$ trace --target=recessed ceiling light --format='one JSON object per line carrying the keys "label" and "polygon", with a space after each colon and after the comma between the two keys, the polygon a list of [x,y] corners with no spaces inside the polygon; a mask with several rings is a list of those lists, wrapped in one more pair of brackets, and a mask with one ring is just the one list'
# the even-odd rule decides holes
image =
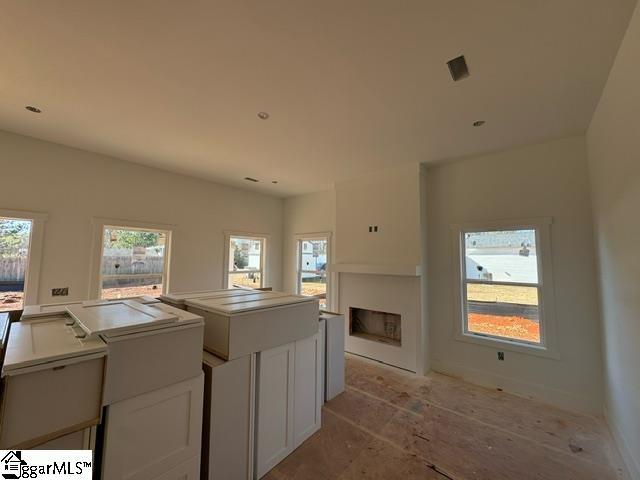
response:
{"label": "recessed ceiling light", "polygon": [[34,113],[40,113],[43,111],[39,108],[34,106],[29,105],[25,107],[26,109],[27,110]]}
{"label": "recessed ceiling light", "polygon": [[251,177],[245,177],[244,179],[251,182],[257,183],[260,181],[256,179]]}
{"label": "recessed ceiling light", "polygon": [[267,120],[269,117],[270,116],[269,113],[265,112],[260,112],[256,115],[262,120]]}
{"label": "recessed ceiling light", "polygon": [[486,122],[484,120],[481,120],[473,122],[473,126],[475,127],[479,127],[484,125]]}

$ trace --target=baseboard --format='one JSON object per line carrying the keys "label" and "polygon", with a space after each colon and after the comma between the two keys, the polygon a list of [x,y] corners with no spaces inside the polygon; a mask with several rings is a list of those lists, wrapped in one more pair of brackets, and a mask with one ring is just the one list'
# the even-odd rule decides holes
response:
{"label": "baseboard", "polygon": [[532,399],[569,411],[582,413],[593,416],[602,416],[602,409],[600,403],[597,399],[588,399],[583,396],[562,390],[553,388],[543,385],[525,382],[521,380],[503,376],[457,364],[446,363],[439,360],[431,360],[431,369],[436,372],[464,379],[465,381],[489,388],[499,388],[505,392]]}
{"label": "baseboard", "polygon": [[616,421],[612,417],[608,409],[605,404],[604,411],[604,418],[610,430],[618,450],[627,470],[628,475],[631,480],[640,480],[640,466],[632,454],[629,446]]}

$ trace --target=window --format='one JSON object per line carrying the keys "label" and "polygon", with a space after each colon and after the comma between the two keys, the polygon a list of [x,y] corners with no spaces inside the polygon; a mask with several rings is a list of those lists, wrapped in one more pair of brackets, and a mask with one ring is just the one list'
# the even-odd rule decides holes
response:
{"label": "window", "polygon": [[0,217],[0,312],[23,309],[24,303],[26,275],[28,267],[32,228],[33,224],[32,220]]}
{"label": "window", "polygon": [[106,299],[125,298],[143,295],[159,296],[166,290],[167,256],[170,235],[170,231],[119,226],[104,225],[102,229],[102,245],[100,279],[100,298]]}
{"label": "window", "polygon": [[549,325],[551,321],[552,289],[547,283],[551,284],[550,274],[551,266],[548,261],[543,262],[544,246],[549,239],[548,223],[537,222],[513,225],[501,221],[497,225],[485,227],[467,226],[457,227],[460,256],[460,292],[463,336],[539,348],[548,348]]}
{"label": "window", "polygon": [[226,287],[237,286],[260,288],[264,287],[264,260],[266,239],[262,237],[228,235],[227,250],[228,268],[226,278]]}
{"label": "window", "polygon": [[38,291],[44,232],[44,226],[48,215],[40,213],[0,209],[0,311],[10,311],[23,309],[24,305],[32,305],[38,302]]}
{"label": "window", "polygon": [[297,270],[297,293],[301,295],[314,296],[320,299],[320,309],[327,309],[328,280],[327,269],[329,263],[329,236],[315,237],[305,237],[297,238],[297,257],[298,261]]}

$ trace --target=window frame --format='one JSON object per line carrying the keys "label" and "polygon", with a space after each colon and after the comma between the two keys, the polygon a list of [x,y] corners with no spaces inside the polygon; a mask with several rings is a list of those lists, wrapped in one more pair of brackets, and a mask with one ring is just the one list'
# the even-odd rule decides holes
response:
{"label": "window frame", "polygon": [[[267,246],[270,235],[264,234],[233,231],[225,231],[224,251],[223,260],[223,278],[222,282],[223,288],[230,288],[229,283],[229,274],[246,273],[260,273],[260,286],[256,288],[264,288],[266,277],[266,266]],[[235,238],[251,240],[257,240],[261,242],[261,247],[260,270],[243,270],[229,271],[230,254],[230,243],[232,238]]]}
{"label": "window frame", "polygon": [[175,229],[175,225],[143,222],[132,220],[101,218],[93,218],[94,230],[91,267],[91,277],[88,295],[89,299],[102,299],[102,260],[104,252],[103,236],[105,228],[128,230],[149,231],[163,233],[166,235],[163,273],[161,294],[169,293],[170,275],[170,261],[173,236]]}
{"label": "window frame", "polygon": [[[303,241],[318,240],[325,240],[327,244],[326,254],[327,258],[326,283],[326,292],[325,296],[326,306],[326,310],[330,310],[332,307],[331,299],[332,300],[331,290],[332,286],[330,266],[332,257],[331,240],[332,235],[331,232],[316,232],[318,233],[299,234],[295,235],[294,238],[296,261],[296,277],[295,293],[301,296],[301,276],[304,272],[302,269],[302,257],[301,246]],[[321,299],[323,297],[316,295],[308,297]]]}
{"label": "window frame", "polygon": [[[552,223],[552,217],[476,222],[451,225],[453,246],[455,307],[455,320],[454,338],[459,341],[522,353],[554,358],[558,358],[554,293],[550,228]],[[540,329],[540,344],[536,343],[468,331],[467,302],[466,284],[487,284],[534,287],[538,289],[538,302]],[[466,279],[466,265],[464,237],[466,233],[490,231],[523,230],[535,230],[536,238],[536,252],[538,268],[538,284],[532,284],[517,282],[494,282],[478,281]]]}
{"label": "window frame", "polygon": [[29,248],[24,285],[23,307],[30,305],[34,305],[38,304],[42,260],[43,256],[43,249],[45,224],[48,219],[48,214],[44,213],[18,210],[4,209],[0,209],[0,218],[15,220],[26,220],[31,221],[31,229],[29,243]]}

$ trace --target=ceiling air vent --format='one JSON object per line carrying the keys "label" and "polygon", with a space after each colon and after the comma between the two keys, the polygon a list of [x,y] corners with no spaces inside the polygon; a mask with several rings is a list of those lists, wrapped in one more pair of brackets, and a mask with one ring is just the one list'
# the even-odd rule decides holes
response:
{"label": "ceiling air vent", "polygon": [[458,81],[467,77],[470,75],[466,61],[464,56],[462,55],[447,62],[448,67],[452,77],[454,81]]}

